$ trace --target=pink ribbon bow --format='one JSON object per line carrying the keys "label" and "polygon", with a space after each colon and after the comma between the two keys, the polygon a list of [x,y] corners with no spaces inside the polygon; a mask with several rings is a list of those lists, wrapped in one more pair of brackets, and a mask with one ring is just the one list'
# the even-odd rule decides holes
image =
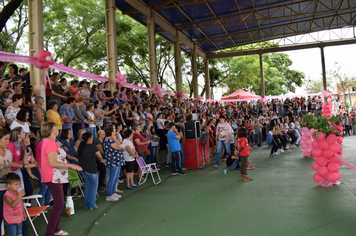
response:
{"label": "pink ribbon bow", "polygon": [[163,97],[164,96],[163,93],[165,92],[164,88],[162,88],[160,84],[158,84],[156,90],[157,93],[159,97]]}
{"label": "pink ribbon bow", "polygon": [[185,96],[185,91],[181,91],[183,92],[176,93],[176,96],[177,98],[182,97],[184,98]]}
{"label": "pink ribbon bow", "polygon": [[115,83],[119,83],[122,87],[126,87],[124,86],[127,85],[127,84],[126,80],[127,76],[126,74],[121,74],[121,72],[117,72],[116,75]]}

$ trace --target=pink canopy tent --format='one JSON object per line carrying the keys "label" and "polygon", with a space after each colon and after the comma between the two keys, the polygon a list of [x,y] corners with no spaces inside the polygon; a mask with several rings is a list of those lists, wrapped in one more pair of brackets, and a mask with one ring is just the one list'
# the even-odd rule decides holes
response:
{"label": "pink canopy tent", "polygon": [[247,92],[241,89],[238,90],[231,94],[225,97],[221,98],[221,100],[225,100],[238,99],[243,99],[257,97],[259,96],[255,95],[254,95]]}

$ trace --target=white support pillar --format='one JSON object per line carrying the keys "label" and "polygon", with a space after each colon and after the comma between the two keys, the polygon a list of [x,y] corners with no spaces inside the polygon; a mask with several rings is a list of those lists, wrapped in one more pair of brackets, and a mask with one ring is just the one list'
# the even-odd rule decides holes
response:
{"label": "white support pillar", "polygon": [[261,96],[264,97],[265,95],[265,88],[264,79],[263,64],[263,60],[262,55],[264,54],[260,53],[259,54],[260,68],[261,84]]}
{"label": "white support pillar", "polygon": [[[44,48],[43,22],[43,5],[42,0],[29,0],[28,3],[29,27],[29,56],[35,56],[35,51],[42,51]],[[43,69],[37,68],[32,64],[30,64],[30,71],[31,85],[33,86],[35,94],[38,96],[42,96],[46,101],[45,87],[44,80],[44,73]]]}
{"label": "white support pillar", "polygon": [[[182,92],[182,77],[181,66],[180,49],[180,45],[178,35],[178,31],[176,31],[176,33],[173,38],[174,50],[175,67],[176,79],[176,92],[178,93]],[[178,101],[181,102],[183,98],[179,98]]]}
{"label": "white support pillar", "polygon": [[206,99],[210,99],[211,98],[210,95],[210,81],[209,64],[209,59],[204,59],[205,69],[205,97]]}
{"label": "white support pillar", "polygon": [[150,10],[150,16],[147,17],[148,40],[148,47],[149,59],[150,79],[150,87],[153,88],[157,87],[158,81],[157,70],[156,57],[156,53],[155,34],[155,28],[154,30],[155,24],[154,14],[153,10]]}
{"label": "white support pillar", "polygon": [[192,72],[192,80],[193,88],[194,98],[198,98],[198,88],[197,71],[197,67],[196,56],[195,45],[191,50],[191,54]]}
{"label": "white support pillar", "polygon": [[106,40],[107,44],[106,47],[107,52],[108,74],[109,82],[110,86],[110,90],[113,92],[115,90],[116,86],[115,80],[116,78],[116,73],[118,70],[117,46],[116,29],[115,5],[115,0],[105,0],[105,16],[106,36]]}

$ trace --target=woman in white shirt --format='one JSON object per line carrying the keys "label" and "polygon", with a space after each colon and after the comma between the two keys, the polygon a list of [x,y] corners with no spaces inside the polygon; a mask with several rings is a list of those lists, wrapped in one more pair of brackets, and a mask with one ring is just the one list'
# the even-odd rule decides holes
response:
{"label": "woman in white shirt", "polygon": [[125,163],[126,167],[126,180],[127,184],[126,189],[132,190],[134,186],[135,187],[139,187],[139,185],[135,185],[133,179],[135,158],[139,158],[139,156],[135,149],[134,145],[132,141],[133,137],[133,132],[132,130],[129,130],[125,131],[125,138],[122,143],[122,147],[125,149],[124,154]]}
{"label": "woman in white shirt", "polygon": [[22,127],[25,133],[29,133],[30,131],[30,127],[28,122],[27,121],[28,117],[29,119],[29,112],[27,110],[23,109],[22,109],[17,113],[16,118],[18,120],[13,121],[11,125],[10,126],[10,130],[12,130],[17,127]]}
{"label": "woman in white shirt", "polygon": [[[91,132],[93,135],[93,139],[94,141],[97,137],[97,135],[96,122],[98,120],[95,120],[94,109],[95,109],[94,104],[88,104],[86,108],[87,110],[89,125],[89,129],[90,127]],[[100,130],[100,127],[99,128]]]}

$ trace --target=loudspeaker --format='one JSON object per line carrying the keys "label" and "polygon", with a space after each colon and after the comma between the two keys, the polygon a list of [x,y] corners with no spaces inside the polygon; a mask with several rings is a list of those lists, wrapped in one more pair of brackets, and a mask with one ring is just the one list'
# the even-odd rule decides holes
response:
{"label": "loudspeaker", "polygon": [[187,121],[189,122],[185,122],[185,139],[199,139],[201,135],[200,124],[200,122],[198,121]]}

